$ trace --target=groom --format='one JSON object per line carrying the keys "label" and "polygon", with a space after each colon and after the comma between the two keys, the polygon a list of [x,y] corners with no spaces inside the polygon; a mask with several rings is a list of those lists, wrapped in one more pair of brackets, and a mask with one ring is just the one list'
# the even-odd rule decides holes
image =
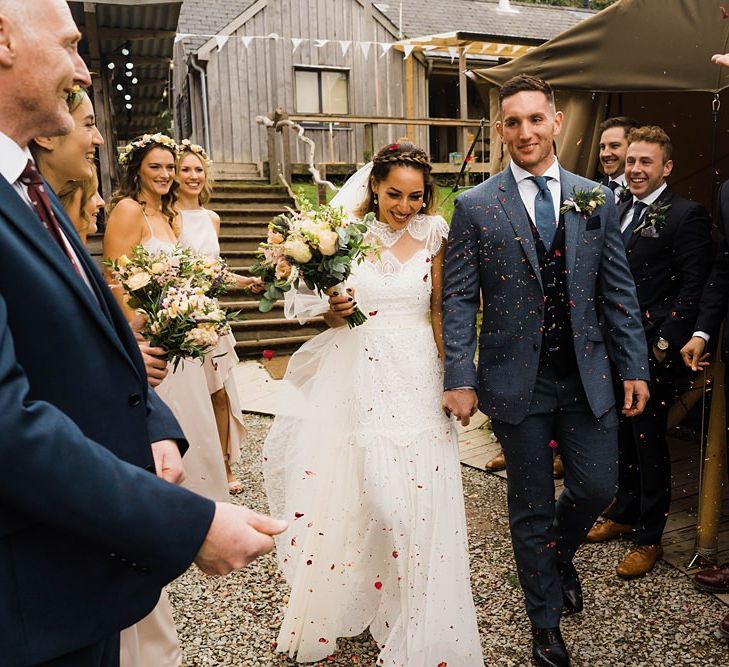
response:
{"label": "groom", "polygon": [[[558,628],[562,614],[582,611],[581,584],[571,560],[597,515],[613,498],[617,483],[617,424],[610,361],[617,367],[624,389],[623,415],[641,414],[648,399],[648,360],[635,289],[622,245],[612,193],[603,186],[597,195],[589,192],[598,185],[561,169],[554,153],[554,138],[560,131],[564,115],[556,110],[551,87],[539,78],[522,74],[506,82],[500,92],[500,120],[496,127],[513,160],[505,170],[457,198],[446,255],[444,279],[444,338],[446,347],[444,409],[466,425],[478,406],[489,417],[506,454],[510,526],[518,572],[533,630],[533,655],[537,665],[569,665],[569,655]],[[564,491],[555,504],[552,474],[552,450],[559,445],[566,472]],[[483,312],[476,369],[476,315],[482,300]],[[559,213],[564,201],[575,197],[582,210]]]}

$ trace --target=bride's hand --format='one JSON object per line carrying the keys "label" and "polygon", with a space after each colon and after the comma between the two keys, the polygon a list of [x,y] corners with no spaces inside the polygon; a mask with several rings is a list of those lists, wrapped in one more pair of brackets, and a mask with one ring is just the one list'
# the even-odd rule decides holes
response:
{"label": "bride's hand", "polygon": [[346,289],[346,293],[342,294],[334,287],[327,291],[329,298],[330,313],[341,318],[345,318],[353,314],[356,306],[355,295],[354,289],[350,288]]}

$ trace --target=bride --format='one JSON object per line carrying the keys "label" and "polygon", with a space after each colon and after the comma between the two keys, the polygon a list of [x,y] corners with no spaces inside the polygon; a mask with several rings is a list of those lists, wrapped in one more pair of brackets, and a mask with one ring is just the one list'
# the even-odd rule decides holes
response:
{"label": "bride", "polygon": [[[333,202],[360,217],[373,210],[378,220],[370,224],[367,238],[381,250],[354,270],[345,293],[332,292],[328,300],[301,293],[287,295],[287,314],[303,319],[322,314],[332,328],[309,341],[290,359],[281,409],[264,445],[264,473],[271,511],[289,519],[289,529],[277,539],[277,557],[291,590],[276,648],[301,662],[320,661],[336,651],[338,637],[356,636],[368,628],[380,648],[377,665],[404,667],[482,667],[483,661],[470,585],[465,515],[456,432],[441,408],[442,378],[441,283],[443,254],[448,228],[442,217],[433,214],[434,186],[426,153],[410,143],[398,143],[379,150],[372,163],[353,176]],[[363,325],[349,330],[344,319],[357,304],[369,318]]]}

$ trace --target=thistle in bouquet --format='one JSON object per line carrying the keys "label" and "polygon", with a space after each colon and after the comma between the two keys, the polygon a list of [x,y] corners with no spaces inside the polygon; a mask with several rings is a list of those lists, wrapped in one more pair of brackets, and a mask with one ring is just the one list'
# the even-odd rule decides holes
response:
{"label": "thistle in bouquet", "polygon": [[211,266],[209,261],[186,248],[176,247],[173,253],[151,253],[140,245],[135,247],[130,256],[122,256],[116,260],[106,262],[113,276],[127,293],[127,304],[141,316],[143,323],[140,334],[154,346],[164,347],[168,353],[168,358],[175,370],[183,358],[200,359],[217,345],[220,337],[230,332],[230,316],[219,304],[215,294],[226,279],[227,271],[225,267]]}
{"label": "thistle in bouquet", "polygon": [[[292,288],[298,288],[301,281],[311,290],[321,295],[333,287],[342,286],[350,275],[354,266],[364,261],[369,254],[378,252],[377,246],[366,241],[367,223],[374,219],[374,213],[368,213],[362,221],[351,219],[342,208],[325,205],[314,208],[305,200],[297,199],[298,210],[276,216],[269,225],[267,242],[260,244],[258,260],[251,271],[264,281],[265,288],[258,307],[261,312],[269,312],[276,301]],[[350,328],[364,323],[367,318],[357,307],[346,319]]]}

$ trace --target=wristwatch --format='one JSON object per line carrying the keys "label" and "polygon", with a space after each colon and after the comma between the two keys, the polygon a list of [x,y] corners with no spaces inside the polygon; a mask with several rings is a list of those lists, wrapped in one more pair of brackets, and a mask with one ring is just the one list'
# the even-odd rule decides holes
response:
{"label": "wristwatch", "polygon": [[669,346],[669,341],[661,337],[660,337],[656,340],[655,345],[657,349],[664,352],[668,350]]}

